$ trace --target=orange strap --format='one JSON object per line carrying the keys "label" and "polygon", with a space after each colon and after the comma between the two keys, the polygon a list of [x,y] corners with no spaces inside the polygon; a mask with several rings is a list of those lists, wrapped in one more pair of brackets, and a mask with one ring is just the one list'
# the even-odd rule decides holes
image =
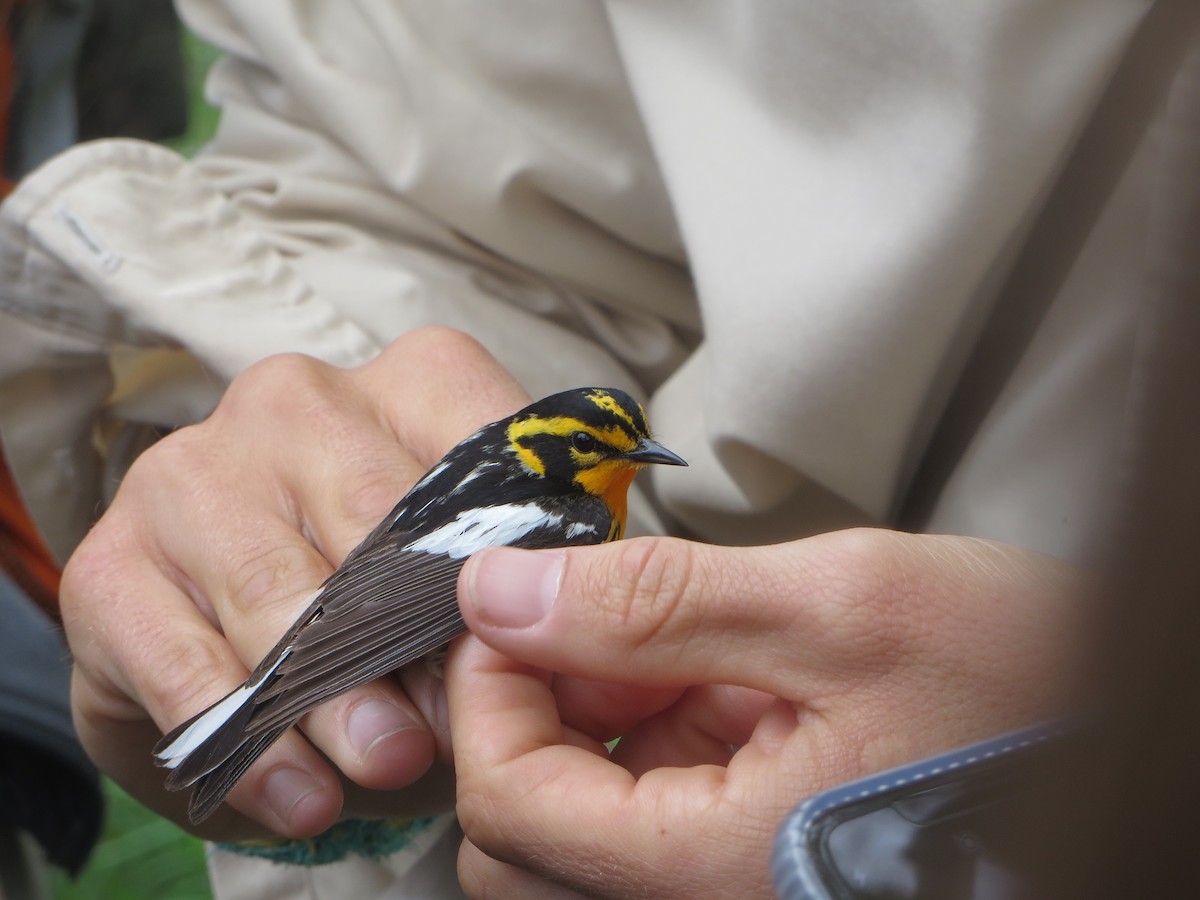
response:
{"label": "orange strap", "polygon": [[[6,464],[0,456],[0,568],[6,573],[37,602],[51,613],[56,614],[60,572],[57,565],[46,548],[22,503]],[[13,55],[8,26],[14,3],[0,0],[0,155],[7,145],[8,126],[14,80]],[[0,177],[0,199],[12,190],[12,183]]]}
{"label": "orange strap", "polygon": [[32,598],[48,611],[57,616],[57,601],[60,573],[58,566],[42,541],[33,523],[20,500],[7,466],[0,464],[0,568]]}

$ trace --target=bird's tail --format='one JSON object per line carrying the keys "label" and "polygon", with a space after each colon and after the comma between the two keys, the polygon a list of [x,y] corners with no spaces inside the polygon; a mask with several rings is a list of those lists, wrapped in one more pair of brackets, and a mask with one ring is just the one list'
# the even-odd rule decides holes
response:
{"label": "bird's tail", "polygon": [[195,786],[189,806],[189,820],[196,825],[211,814],[254,761],[291,726],[292,722],[285,722],[256,733],[252,732],[251,720],[259,709],[258,697],[269,684],[281,658],[268,670],[234,690],[224,698],[169,732],[154,749],[155,763],[171,770],[165,781],[169,790],[180,790]]}
{"label": "bird's tail", "polygon": [[210,772],[201,776],[193,783],[194,789],[189,802],[188,813],[191,824],[198,824],[212,815],[251,765],[289,728],[291,724],[284,724],[244,740],[226,760]]}

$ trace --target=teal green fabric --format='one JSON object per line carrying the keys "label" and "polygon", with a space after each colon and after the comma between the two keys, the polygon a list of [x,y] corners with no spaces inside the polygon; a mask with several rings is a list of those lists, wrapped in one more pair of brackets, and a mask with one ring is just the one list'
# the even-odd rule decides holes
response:
{"label": "teal green fabric", "polygon": [[436,819],[431,817],[411,820],[348,820],[338,823],[314,838],[301,841],[271,841],[216,844],[220,849],[237,854],[293,865],[314,866],[338,862],[353,854],[369,858],[379,858],[389,856],[401,850],[427,829]]}

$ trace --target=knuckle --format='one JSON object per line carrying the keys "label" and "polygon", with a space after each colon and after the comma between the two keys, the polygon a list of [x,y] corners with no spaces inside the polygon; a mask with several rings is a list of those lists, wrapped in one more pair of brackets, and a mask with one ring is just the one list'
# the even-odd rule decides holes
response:
{"label": "knuckle", "polygon": [[911,536],[879,529],[860,536],[857,557],[852,563],[857,571],[864,573],[857,601],[864,617],[869,616],[889,631],[907,635],[912,631],[905,627],[918,621],[912,614],[926,603],[933,601],[938,585],[934,572],[921,565],[914,565],[910,548]]}
{"label": "knuckle", "polygon": [[607,616],[624,634],[625,639],[635,648],[661,640],[666,636],[681,637],[692,628],[688,614],[687,596],[697,563],[695,552],[688,542],[670,538],[651,537],[635,539],[618,544],[619,559],[609,570],[611,576],[602,593],[601,600],[607,608]]}
{"label": "knuckle", "polygon": [[357,370],[360,377],[375,380],[380,384],[399,386],[402,391],[425,390],[431,384],[438,384],[437,397],[467,396],[487,386],[501,371],[499,364],[482,343],[464,332],[442,326],[426,326],[405,334],[387,347],[375,358]]}
{"label": "knuckle", "polygon": [[87,602],[97,585],[106,581],[111,570],[116,543],[109,538],[109,529],[102,520],[88,534],[72,554],[63,568],[59,592],[60,608],[66,621],[70,622]]}
{"label": "knuckle", "polygon": [[253,393],[263,389],[271,389],[279,385],[290,385],[318,379],[326,366],[315,358],[298,352],[284,352],[267,357],[247,367],[231,382],[231,387]]}
{"label": "knuckle", "polygon": [[485,851],[496,846],[500,840],[500,831],[495,822],[495,811],[491,798],[492,794],[478,775],[460,773],[457,786],[455,811],[464,834],[471,844]]}
{"label": "knuckle", "polygon": [[145,716],[145,711],[139,707],[130,709],[130,700],[122,696],[81,667],[77,665],[72,669],[70,685],[71,710],[77,733],[86,750],[94,757],[91,738],[105,730],[113,719],[118,717],[129,720],[136,719],[140,713]]}
{"label": "knuckle", "polygon": [[142,762],[129,753],[127,744],[113,738],[115,725],[117,730],[122,730],[131,724],[140,725],[153,720],[148,710],[102,678],[95,679],[75,666],[70,683],[70,701],[73,724],[77,736],[86,753],[101,770],[111,777],[116,777],[136,762]]}
{"label": "knuckle", "polygon": [[326,459],[337,461],[361,451],[363,425],[370,420],[363,417],[363,398],[343,371],[304,354],[288,353],[270,357],[246,369],[230,385],[212,419],[230,434],[232,441],[251,428],[273,435],[286,431],[301,445],[320,449]]}
{"label": "knuckle", "polygon": [[373,527],[393,508],[403,495],[406,486],[412,483],[414,477],[420,473],[414,468],[410,473],[403,473],[390,460],[377,462],[363,461],[361,465],[343,474],[336,496],[339,514],[343,519],[366,529]]}
{"label": "knuckle", "polygon": [[411,331],[387,347],[376,359],[383,364],[400,364],[406,371],[415,368],[441,370],[449,366],[458,366],[467,361],[491,356],[481,343],[464,332],[444,326],[426,326]]}
{"label": "knuckle", "polygon": [[199,483],[201,474],[212,465],[212,454],[205,449],[205,434],[208,429],[202,424],[182,428],[164,437],[146,449],[133,461],[118,491],[118,496],[145,491],[160,492],[166,484],[172,487],[185,486]]}
{"label": "knuckle", "polygon": [[333,368],[312,357],[297,353],[284,353],[268,357],[252,365],[235,377],[226,390],[214,416],[219,419],[255,420],[264,416],[277,417],[313,406],[319,407],[331,402],[330,379]]}
{"label": "knuckle", "polygon": [[145,555],[155,555],[157,548],[153,534],[160,517],[170,509],[195,511],[211,506],[214,492],[227,476],[221,462],[224,447],[207,422],[183,428],[166,436],[148,448],[136,458],[120,484],[112,504],[89,536],[89,545],[95,537],[94,549],[103,549],[120,556],[133,548]]}
{"label": "knuckle", "polygon": [[98,623],[111,615],[114,605],[122,601],[131,571],[138,565],[137,535],[126,520],[120,520],[110,512],[95,525],[65,563],[59,589],[59,606],[65,632],[76,655],[84,647],[89,647],[96,637]]}
{"label": "knuckle", "polygon": [[[229,668],[228,654],[221,638],[215,634],[210,638],[197,639],[194,635],[186,641],[171,640],[164,635],[156,644],[153,676],[139,679],[143,705],[168,730],[204,708],[216,699],[226,678],[221,677]],[[229,681],[242,678],[244,673],[231,674]]]}
{"label": "knuckle", "polygon": [[103,667],[105,654],[97,635],[96,621],[103,613],[103,600],[110,596],[109,592],[98,588],[101,578],[93,576],[98,573],[102,576],[103,570],[84,556],[78,563],[73,556],[64,571],[60,585],[59,604],[64,637],[69,647],[73,664],[76,669],[89,669]]}
{"label": "knuckle", "polygon": [[930,587],[920,568],[908,565],[905,544],[907,536],[882,529],[858,528],[826,536],[832,540],[831,549],[809,584],[817,584],[812,624],[813,633],[820,636],[822,645],[836,654],[843,670],[877,674],[891,669],[914,652],[916,632],[924,617],[918,613],[924,597],[927,601]]}
{"label": "knuckle", "polygon": [[375,358],[348,375],[365,400],[367,410],[418,459],[430,466],[453,445],[485,423],[510,414],[528,401],[528,394],[482,343],[466,333],[442,326],[430,326],[410,332],[396,339]]}
{"label": "knuckle", "polygon": [[298,590],[308,587],[315,588],[327,574],[314,568],[313,551],[297,541],[285,544],[255,545],[248,547],[242,556],[231,565],[226,582],[227,594],[231,611],[237,617],[252,620],[261,616],[263,611],[294,596]]}

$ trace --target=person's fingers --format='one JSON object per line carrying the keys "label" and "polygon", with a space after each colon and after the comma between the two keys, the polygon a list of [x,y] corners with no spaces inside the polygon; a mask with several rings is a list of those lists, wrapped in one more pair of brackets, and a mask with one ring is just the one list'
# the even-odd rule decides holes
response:
{"label": "person's fingers", "polygon": [[[182,803],[168,798],[163,782],[164,772],[153,765],[151,750],[162,731],[215,700],[244,679],[248,671],[214,627],[177,588],[142,560],[122,561],[112,554],[99,558],[91,548],[107,548],[106,542],[96,541],[77,552],[65,570],[61,591],[64,615],[75,660],[73,708],[81,743],[99,766],[143,802],[182,821]],[[296,734],[286,735],[255,765],[229,799],[233,807],[280,835],[302,837],[316,833],[333,823],[341,806],[341,793],[335,775],[306,741]],[[232,826],[246,832],[246,825],[227,818],[213,823],[207,833],[215,835]],[[85,585],[88,603],[80,602]]]}
{"label": "person's fingers", "polygon": [[643,720],[622,735],[610,758],[636,776],[660,767],[687,767],[708,764],[726,766],[737,747],[747,743],[766,710],[774,703],[776,698],[753,690],[725,685],[700,685],[688,689],[668,710]]}
{"label": "person's fingers", "polygon": [[451,744],[450,725],[444,681],[440,673],[434,672],[429,661],[422,659],[404,667],[398,674],[402,688],[421,714],[428,726],[435,742],[437,759],[445,763],[452,763],[453,753]]}
{"label": "person's fingers", "polygon": [[696,685],[682,690],[675,688],[655,688],[558,676],[553,681],[552,689],[562,724],[602,742],[620,738],[609,757],[635,775],[663,766],[726,765],[735,747],[746,743],[764,712],[776,699],[769,694],[729,685]]}
{"label": "person's fingers", "polygon": [[[76,555],[64,605],[74,644],[80,643],[91,663],[81,667],[85,718],[148,722],[147,713],[165,731],[235,687],[280,637],[335,565],[382,518],[435,459],[467,433],[524,402],[526,396],[478,344],[460,335],[437,329],[405,338],[374,362],[354,370],[337,370],[296,354],[269,359],[238,376],[209,420],[170,435],[141,456],[124,479],[113,505]],[[327,758],[364,786],[394,788],[416,778],[432,760],[433,740],[419,713],[394,679],[383,679],[321,706],[301,724]],[[296,834],[322,818],[332,822],[340,796],[328,764],[296,732],[266,754],[231,795],[231,801],[274,828],[265,799],[278,810],[288,783],[294,803],[287,806],[283,833]],[[118,763],[134,733],[107,740],[99,726],[91,731],[96,754]],[[124,780],[142,779],[156,798],[140,761],[125,768]],[[123,755],[149,760],[146,740]],[[276,788],[270,798],[263,793],[269,780]]]}
{"label": "person's fingers", "polygon": [[333,565],[339,562],[388,513],[414,483],[455,444],[483,425],[512,412],[528,401],[528,395],[479,343],[450,329],[427,328],[402,336],[369,362],[355,369],[339,370],[298,354],[279,354],[250,367],[233,381],[211,419],[203,425],[203,447],[210,448],[214,432],[236,433],[240,446],[253,449],[258,467],[270,477],[262,489],[274,491],[277,504]]}
{"label": "person's fingers", "polygon": [[[230,804],[224,804],[210,817],[198,826],[189,826],[187,816],[188,792],[168,792],[163,785],[163,770],[151,764],[151,749],[161,736],[161,731],[149,717],[131,718],[112,714],[113,707],[127,704],[126,698],[114,702],[109,687],[99,687],[78,667],[72,677],[72,704],[75,728],[85,749],[93,760],[112,780],[149,809],[205,839],[231,841],[268,838],[283,833],[301,837],[312,833],[290,827],[286,814],[279,816],[267,815],[251,818]],[[295,802],[287,802],[283,806],[294,808]],[[330,804],[336,811],[336,796]],[[307,816],[308,810],[295,810]],[[293,793],[293,800],[301,798]]]}
{"label": "person's fingers", "polygon": [[[502,809],[511,799],[504,784],[540,782],[552,777],[562,802],[542,808],[543,825],[550,831],[562,829],[563,842],[553,855],[573,857],[586,823],[565,820],[565,807],[573,807],[572,794],[584,791],[593,802],[588,806],[595,819],[617,834],[617,840],[628,840],[630,835],[622,830],[635,783],[628,773],[592,755],[561,743],[562,730],[549,686],[536,670],[510,662],[469,638],[456,644],[451,651],[447,682],[458,778],[457,814],[468,840],[489,857],[543,874],[529,864],[540,848],[528,846],[510,830],[527,811]],[[623,846],[613,853],[619,857]]]}
{"label": "person's fingers", "polygon": [[796,684],[791,671],[799,658],[810,668],[820,668],[831,640],[828,604],[843,598],[815,595],[848,589],[843,580],[834,589],[807,556],[775,547],[726,548],[666,538],[639,538],[596,547],[535,551],[499,548],[482,551],[467,562],[459,582],[462,610],[470,629],[495,647],[544,668],[588,678],[605,678],[660,686],[734,682],[773,693]]}
{"label": "person's fingers", "polygon": [[[437,332],[400,342],[378,360],[352,371],[337,370],[296,354],[274,357],[246,370],[231,386],[214,416],[203,425],[171,436],[149,451],[122,488],[150,514],[149,528],[175,573],[192,573],[190,587],[209,605],[243,661],[252,667],[288,628],[341,557],[363,537],[425,471],[425,462],[418,462],[386,425],[392,424],[366,400],[373,386],[417,381],[427,391],[434,376],[422,378],[429,366],[413,359],[424,338],[442,349],[436,360],[446,365],[450,350],[461,344],[471,359],[448,368],[455,376],[437,376],[443,381],[467,383],[467,372],[483,351],[467,338],[454,339]],[[305,716],[303,729],[343,772],[362,785],[381,789],[402,787],[420,775],[432,760],[432,738],[416,710],[395,682],[386,681],[352,691]],[[231,434],[256,451],[257,466],[269,476],[246,486],[241,471],[227,473],[205,469],[213,449]],[[477,417],[497,401],[497,391],[480,389],[471,401],[448,406]],[[154,503],[151,494],[192,498],[182,509]],[[456,417],[444,426],[457,437],[464,420]],[[390,407],[404,405],[405,397],[380,397]],[[258,492],[257,502],[246,503],[249,491]],[[247,518],[245,510],[258,511],[262,519]],[[415,440],[421,429],[413,427],[408,439]],[[280,423],[293,425],[286,435]],[[443,421],[431,414],[428,423]]]}
{"label": "person's fingers", "polygon": [[667,709],[678,701],[685,689],[677,687],[653,687],[563,676],[556,676],[553,682],[553,689],[563,723],[598,740],[607,741],[626,734],[631,727]]}
{"label": "person's fingers", "polygon": [[[469,561],[459,582],[460,604],[473,635],[451,649],[447,685],[459,786],[457,809],[468,839],[487,857],[595,896],[666,892],[690,896],[766,894],[770,842],[785,811],[813,791],[1058,712],[1055,685],[1062,685],[1079,577],[1073,568],[1017,548],[969,539],[857,530],[770,547],[720,548],[663,539],[551,551],[488,550]],[[564,727],[545,669],[584,679],[608,678],[630,685],[730,684],[754,689],[713,688],[690,694],[631,729],[610,760],[579,752],[563,741]],[[597,705],[601,722],[618,693],[597,699],[580,687],[572,701]],[[598,878],[595,859],[614,861]],[[715,881],[736,871],[737,881]]]}
{"label": "person's fingers", "polygon": [[[274,646],[310,602],[315,591],[332,570],[325,559],[283,522],[267,520],[245,530],[242,541],[231,541],[227,533],[219,539],[173,542],[173,558],[182,570],[194,572],[198,588],[216,610],[226,639],[245,663],[245,669],[228,689],[236,685]],[[400,788],[419,777],[433,760],[433,738],[422,717],[395,679],[382,678],[325,702],[302,718],[302,730],[345,775],[363,786],[380,789]],[[163,525],[157,533],[168,540],[171,526]],[[214,563],[221,558],[228,568],[220,569]],[[204,708],[202,704],[189,712],[189,716]]]}
{"label": "person's fingers", "polygon": [[[241,682],[308,605],[314,593],[333,567],[301,534],[274,486],[260,479],[240,492],[219,473],[189,481],[187,477],[204,464],[203,457],[211,443],[203,426],[169,436],[145,454],[131,470],[113,507],[117,517],[130,505],[137,507],[139,523],[167,571],[210,610],[224,635],[213,639],[230,643],[241,664],[227,661],[220,671],[204,670],[213,661],[200,657],[192,669],[179,673],[185,684],[202,683],[215,694],[168,722],[168,728],[196,713]],[[358,688],[319,707],[304,718],[303,729],[328,758],[355,782],[374,788],[399,788],[420,776],[433,759],[433,740],[419,714],[393,679]],[[324,763],[314,756],[314,777],[327,777]],[[189,501],[169,504],[158,501],[160,495]],[[287,471],[289,467],[277,458],[271,471]]]}
{"label": "person's fingers", "polygon": [[[462,334],[445,329],[426,329],[401,338],[368,364],[353,370],[336,370],[300,356],[274,357],[245,372],[230,389],[212,423],[219,428],[226,418],[250,428],[250,440],[278,476],[280,521],[246,523],[237,534],[213,515],[207,523],[162,521],[157,527],[181,571],[201,573],[200,590],[217,609],[217,617],[245,660],[258,660],[290,625],[337,562],[369,532],[437,458],[468,433],[527,401],[527,395],[479,344]],[[402,787],[421,775],[433,759],[433,737],[417,709],[394,680],[382,680],[333,699],[305,717],[303,731],[351,779],[364,786],[383,789]],[[281,442],[275,419],[307,426],[290,440]],[[217,509],[218,504],[194,504],[202,512]],[[322,552],[318,554],[300,535],[307,535]],[[214,535],[198,542],[195,533]],[[271,415],[254,415],[267,407]]]}
{"label": "person's fingers", "polygon": [[[760,754],[755,773],[743,766],[741,774],[753,797],[744,797],[745,788],[731,788],[725,767],[710,765],[656,769],[637,778],[605,757],[562,743],[563,727],[544,673],[506,658],[471,637],[457,643],[449,656],[447,681],[458,777],[458,816],[468,840],[485,855],[592,896],[662,895],[703,896],[721,888],[753,891],[756,877],[745,869],[765,871],[770,825],[762,823],[767,840],[757,842],[764,858],[740,859],[741,846],[720,847],[725,834],[701,834],[710,822],[721,821],[742,838],[758,826],[752,821],[760,808],[776,813],[771,803],[758,801],[777,792],[774,780],[765,776]],[[713,872],[724,872],[734,880],[725,886],[712,882]]]}
{"label": "person's fingers", "polygon": [[[925,690],[931,681],[953,677],[994,693],[988,699],[1012,711],[1045,697],[1044,681],[1061,674],[1062,655],[1053,652],[1073,624],[1072,604],[1061,599],[1071,591],[1075,569],[1040,555],[970,539],[915,536],[873,529],[854,529],[773,546],[730,548],[664,538],[641,538],[595,547],[532,551],[504,548],[486,549],[468,561],[459,580],[460,605],[470,630],[500,651],[545,668],[575,676],[662,686],[726,682],[817,704],[823,698],[902,681],[890,676],[900,669],[923,674],[904,683]],[[1014,697],[1012,681],[994,677],[1013,668],[1015,659],[1027,674]],[[992,637],[981,653],[976,637],[982,629]]]}

